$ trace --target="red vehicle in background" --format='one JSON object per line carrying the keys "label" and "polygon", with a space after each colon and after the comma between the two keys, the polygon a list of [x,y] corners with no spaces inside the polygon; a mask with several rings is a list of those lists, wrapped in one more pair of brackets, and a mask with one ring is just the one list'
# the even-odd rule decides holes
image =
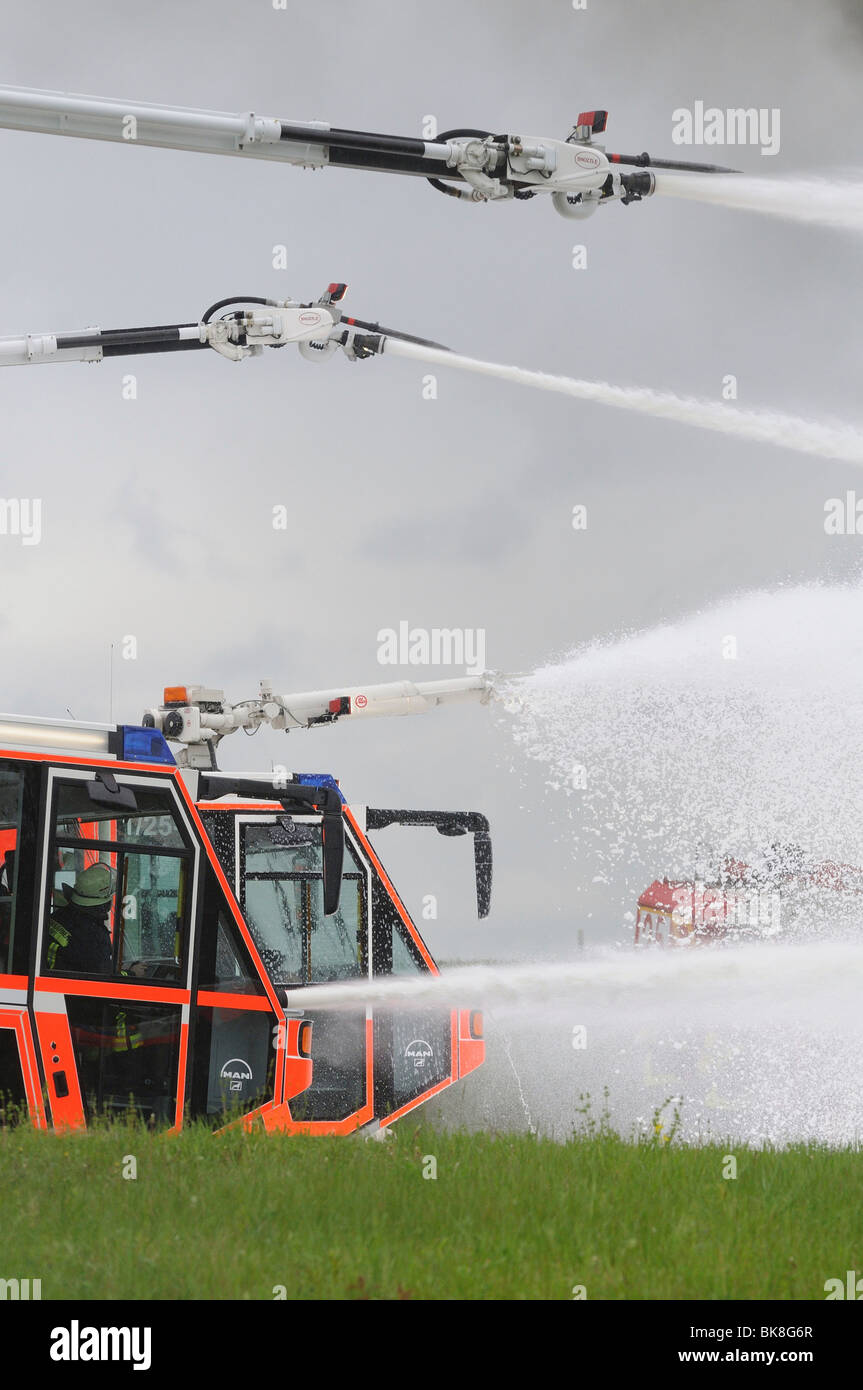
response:
{"label": "red vehicle in background", "polygon": [[789,845],[772,846],[754,865],[726,857],[717,873],[709,879],[657,879],[639,896],[634,934],[635,944],[673,946],[714,944],[721,941],[772,938],[787,929],[804,931],[821,917],[835,924],[850,913],[852,925],[863,911],[863,869],[829,860],[809,862],[800,848]]}

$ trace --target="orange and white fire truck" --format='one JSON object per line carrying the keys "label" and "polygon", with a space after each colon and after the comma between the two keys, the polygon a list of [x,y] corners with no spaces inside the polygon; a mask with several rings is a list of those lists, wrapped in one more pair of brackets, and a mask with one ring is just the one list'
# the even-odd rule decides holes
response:
{"label": "orange and white fire truck", "polygon": [[[439,972],[371,840],[393,824],[424,826],[473,838],[478,914],[488,914],[491,886],[489,823],[476,812],[431,812],[350,807],[330,775],[232,775],[216,769],[218,740],[235,729],[311,727],[344,718],[419,712],[445,701],[489,698],[484,677],[315,692],[281,697],[264,684],[259,699],[230,707],[220,691],[178,686],[137,725],[104,725],[0,715],[0,1090],[5,1116],[26,1115],[35,1127],[82,1128],[97,1114],[135,1110],[151,1124],[178,1130],[187,1118],[203,1119],[216,1130],[235,1123],[275,1130],[335,1134],[388,1125],[483,1063],[482,1016],[471,1008],[368,1006],[362,996],[363,979]],[[357,983],[357,1003],[340,1009],[315,1007],[315,987],[333,981]],[[76,934],[94,932],[100,944],[99,969],[74,950]],[[101,907],[80,913],[95,864],[106,887]]]}

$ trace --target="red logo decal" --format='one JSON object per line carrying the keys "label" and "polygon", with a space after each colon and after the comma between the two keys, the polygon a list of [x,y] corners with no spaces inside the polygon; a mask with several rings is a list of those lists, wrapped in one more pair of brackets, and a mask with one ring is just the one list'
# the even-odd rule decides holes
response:
{"label": "red logo decal", "polygon": [[355,697],[355,705],[359,708],[366,708],[368,701],[366,696],[361,694]]}

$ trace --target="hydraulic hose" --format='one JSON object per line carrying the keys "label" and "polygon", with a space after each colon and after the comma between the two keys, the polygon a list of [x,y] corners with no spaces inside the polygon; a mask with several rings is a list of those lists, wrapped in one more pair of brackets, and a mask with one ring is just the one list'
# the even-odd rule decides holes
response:
{"label": "hydraulic hose", "polygon": [[218,310],[233,304],[257,304],[267,306],[274,306],[276,302],[271,299],[257,296],[232,296],[221,299],[208,308],[202,317],[201,322],[206,324]]}
{"label": "hydraulic hose", "polygon": [[[470,128],[456,128],[439,133],[436,139],[441,142],[452,139],[461,138],[504,140],[504,136],[496,136],[488,131]],[[435,177],[429,177],[427,181],[438,191],[452,197],[462,198],[462,191]],[[535,196],[533,190],[517,190],[514,196],[523,198]]]}

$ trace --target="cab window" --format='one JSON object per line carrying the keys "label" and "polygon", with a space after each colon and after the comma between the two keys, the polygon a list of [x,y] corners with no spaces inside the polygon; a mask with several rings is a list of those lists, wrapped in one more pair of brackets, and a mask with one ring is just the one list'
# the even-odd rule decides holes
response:
{"label": "cab window", "polygon": [[15,916],[17,892],[18,853],[23,791],[23,773],[14,763],[0,763],[0,973],[11,972],[15,938]]}
{"label": "cab window", "polygon": [[321,829],[319,824],[301,823],[285,817],[277,821],[240,823],[240,864],[241,904],[257,949],[274,983],[295,985],[347,979],[364,975],[367,970],[367,944],[364,872],[349,843],[346,843],[339,910],[330,916],[324,915]]}
{"label": "cab window", "polygon": [[375,975],[402,975],[428,972],[428,968],[407,929],[392,899],[382,883],[376,878],[373,885],[373,971]]}
{"label": "cab window", "polygon": [[60,783],[56,797],[50,859],[48,917],[44,937],[43,970],[66,974],[133,975],[154,978],[165,983],[180,982],[188,932],[188,901],[191,887],[192,855],[169,792],[134,785],[136,808],[101,809],[90,796],[86,781]]}
{"label": "cab window", "polygon": [[225,906],[213,907],[218,891],[213,876],[209,874],[204,920],[207,925],[202,938],[198,985],[202,990],[262,996],[265,992],[256,972],[249,953],[233,919]]}

